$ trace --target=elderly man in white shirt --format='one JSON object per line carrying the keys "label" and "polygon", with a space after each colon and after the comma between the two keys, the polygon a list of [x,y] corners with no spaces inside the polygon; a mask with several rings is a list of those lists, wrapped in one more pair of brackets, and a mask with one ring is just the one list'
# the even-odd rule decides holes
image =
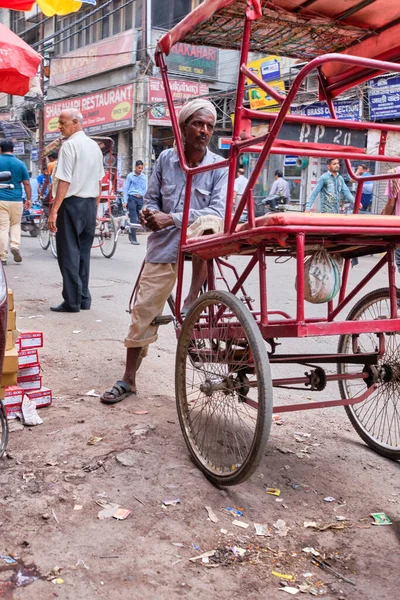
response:
{"label": "elderly man in white shirt", "polygon": [[59,267],[63,278],[62,304],[50,308],[56,312],[77,312],[90,309],[91,301],[89,286],[90,253],[95,231],[97,206],[100,200],[101,188],[101,181],[104,177],[103,156],[97,143],[86,135],[83,130],[83,117],[77,109],[69,109],[62,112],[59,117],[59,130],[66,139],[61,148],[53,182],[53,193],[55,197],[48,222],[50,231],[55,232]]}

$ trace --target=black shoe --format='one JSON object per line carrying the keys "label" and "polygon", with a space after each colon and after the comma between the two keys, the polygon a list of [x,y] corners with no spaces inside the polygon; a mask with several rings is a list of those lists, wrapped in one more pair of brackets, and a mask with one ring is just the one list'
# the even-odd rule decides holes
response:
{"label": "black shoe", "polygon": [[140,243],[136,240],[130,240],[130,243],[133,245],[140,245]]}
{"label": "black shoe", "polygon": [[80,307],[81,310],[90,310],[91,306],[90,304],[82,303]]}
{"label": "black shoe", "polygon": [[49,307],[51,308],[49,309],[54,312],[63,312],[76,313],[80,311],[80,309],[72,309],[68,307],[63,303],[59,304],[61,305]]}

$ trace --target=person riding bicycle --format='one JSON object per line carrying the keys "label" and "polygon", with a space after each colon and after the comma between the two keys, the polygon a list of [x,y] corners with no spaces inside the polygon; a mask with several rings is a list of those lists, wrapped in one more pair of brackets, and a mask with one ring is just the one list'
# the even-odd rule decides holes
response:
{"label": "person riding bicycle", "polygon": [[275,180],[271,188],[270,193],[262,202],[265,206],[268,204],[271,210],[276,210],[277,204],[282,205],[286,204],[290,202],[290,189],[289,184],[283,177],[283,173],[279,170],[275,170]]}
{"label": "person riding bicycle", "polygon": [[[134,306],[131,312],[131,325],[124,343],[127,350],[124,376],[110,389],[103,393],[100,400],[107,404],[115,404],[131,394],[136,394],[136,372],[141,358],[146,355],[148,346],[157,340],[157,326],[153,320],[162,313],[165,304],[175,285],[177,274],[177,263],[183,215],[183,211],[186,183],[186,175],[180,165],[178,155],[175,149],[169,149],[162,152],[158,159],[150,179],[144,198],[144,207],[141,218],[141,223],[152,232],[148,239],[145,264],[140,278]],[[180,112],[179,119],[187,164],[190,168],[218,163],[224,159],[208,149],[216,121],[216,111],[214,105],[205,99],[200,98],[187,103]],[[189,226],[202,217],[213,216],[219,220],[224,218],[226,201],[227,175],[227,168],[218,168],[194,175],[190,201]],[[187,307],[197,297],[206,277],[206,263],[198,257],[193,256],[192,286],[183,307]]]}

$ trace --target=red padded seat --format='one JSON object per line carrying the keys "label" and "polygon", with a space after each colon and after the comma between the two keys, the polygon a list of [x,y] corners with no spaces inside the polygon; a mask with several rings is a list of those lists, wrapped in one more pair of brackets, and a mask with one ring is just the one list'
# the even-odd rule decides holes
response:
{"label": "red padded seat", "polygon": [[[400,216],[353,214],[309,213],[285,212],[279,213],[268,213],[255,219],[255,227],[261,227],[270,225],[281,226],[289,225],[296,226],[314,226],[321,227],[338,226],[346,228],[357,227],[377,227],[400,228]],[[249,224],[246,222],[237,226],[236,231],[245,231],[249,229]]]}

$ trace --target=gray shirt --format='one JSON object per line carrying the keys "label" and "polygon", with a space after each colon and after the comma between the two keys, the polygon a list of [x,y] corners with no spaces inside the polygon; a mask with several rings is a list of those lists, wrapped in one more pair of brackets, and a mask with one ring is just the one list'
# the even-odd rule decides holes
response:
{"label": "gray shirt", "polygon": [[[177,153],[172,149],[167,149],[160,154],[151,177],[144,199],[144,207],[161,211],[172,216],[175,225],[159,231],[152,232],[148,239],[147,246],[146,262],[153,263],[176,263],[181,232],[186,182],[186,176],[180,166]],[[212,215],[223,218],[225,213],[227,181],[228,173],[227,168],[221,168],[198,174],[193,177],[188,225],[192,224],[197,218],[206,215]],[[207,149],[206,155],[201,163],[202,166],[223,161],[222,157],[213,153]]]}
{"label": "gray shirt", "polygon": [[289,183],[284,179],[280,177],[274,181],[270,193],[270,195],[278,195],[286,199],[290,199],[290,192]]}

